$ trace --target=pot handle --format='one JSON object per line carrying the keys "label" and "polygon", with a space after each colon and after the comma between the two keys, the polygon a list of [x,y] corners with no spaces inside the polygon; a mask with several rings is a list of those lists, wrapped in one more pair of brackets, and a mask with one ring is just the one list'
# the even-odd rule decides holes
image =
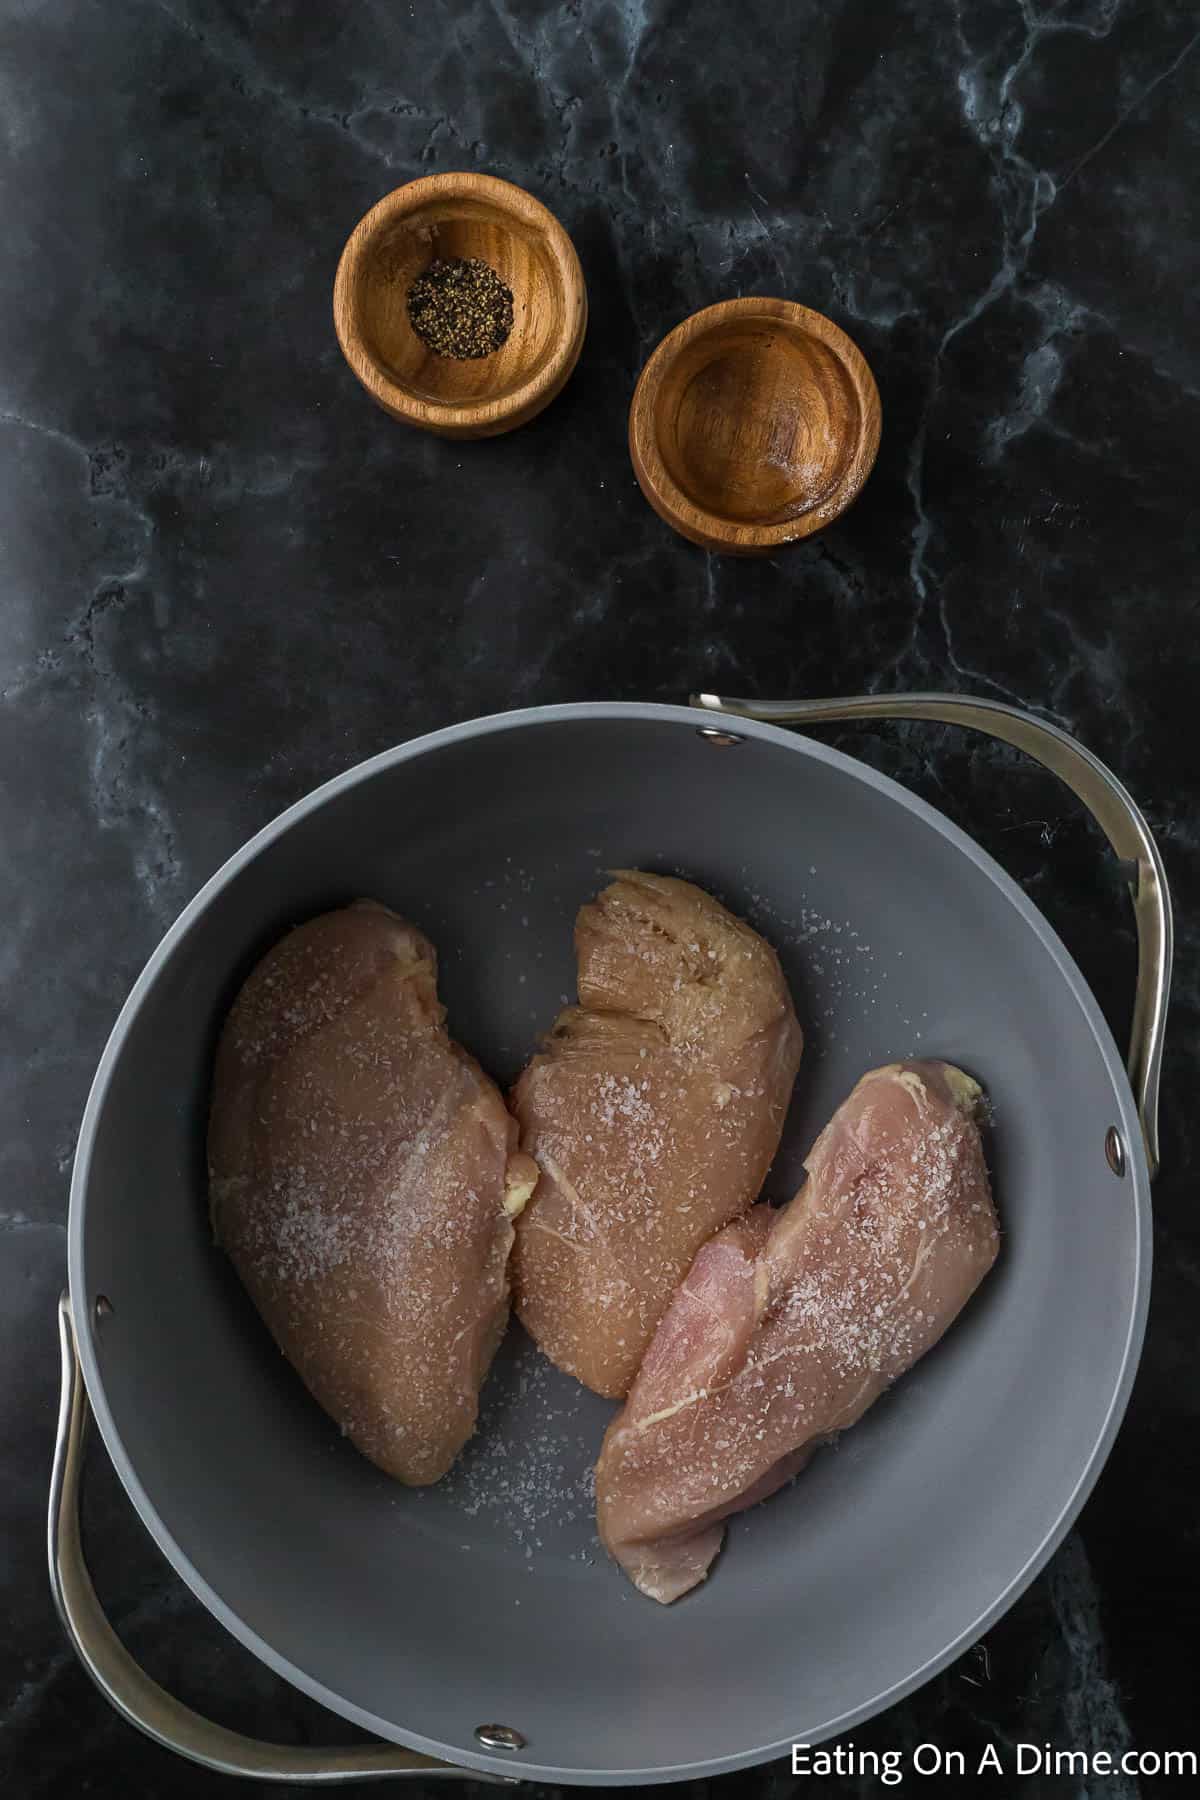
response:
{"label": "pot handle", "polygon": [[80,1528],[80,1494],[86,1431],[91,1414],[77,1348],[69,1295],[63,1294],[58,1309],[62,1372],[61,1396],[49,1501],[48,1540],[50,1584],[58,1613],[72,1645],[88,1673],[115,1710],[159,1745],[218,1773],[277,1782],[302,1782],[333,1786],[357,1780],[404,1776],[451,1777],[516,1786],[511,1778],[450,1764],[391,1743],[332,1749],[274,1744],[250,1738],[207,1720],[174,1698],[148,1676],[120,1642],[99,1603],[84,1560]]}
{"label": "pot handle", "polygon": [[1124,865],[1134,907],[1138,945],[1138,970],[1127,1067],[1137,1107],[1151,1178],[1159,1167],[1158,1114],[1160,1080],[1172,959],[1173,928],[1169,889],[1162,859],[1145,818],[1131,796],[1108,767],[1067,733],[1016,707],[967,695],[931,693],[759,702],[704,693],[690,696],[693,707],[734,717],[778,724],[817,723],[875,718],[923,719],[972,729],[1016,747],[1059,777],[1087,807]]}

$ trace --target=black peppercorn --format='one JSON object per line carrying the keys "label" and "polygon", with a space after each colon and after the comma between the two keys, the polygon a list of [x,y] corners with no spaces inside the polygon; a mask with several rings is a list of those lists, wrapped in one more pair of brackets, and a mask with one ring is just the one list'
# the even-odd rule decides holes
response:
{"label": "black peppercorn", "polygon": [[408,316],[414,330],[436,355],[458,359],[477,359],[493,353],[506,342],[513,325],[513,299],[511,291],[489,265],[478,258],[434,260],[412,284],[407,295]]}

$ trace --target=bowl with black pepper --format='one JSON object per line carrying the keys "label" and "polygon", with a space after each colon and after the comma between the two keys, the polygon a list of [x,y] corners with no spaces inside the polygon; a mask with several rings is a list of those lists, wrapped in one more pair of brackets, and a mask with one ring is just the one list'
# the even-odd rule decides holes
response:
{"label": "bowl with black pepper", "polygon": [[334,323],[341,348],[352,370],[371,396],[394,418],[443,436],[457,439],[499,435],[531,420],[560,392],[578,360],[587,321],[586,288],[571,238],[553,214],[525,190],[492,176],[467,172],[438,174],[408,183],[381,199],[356,226],[342,253],[334,286]]}

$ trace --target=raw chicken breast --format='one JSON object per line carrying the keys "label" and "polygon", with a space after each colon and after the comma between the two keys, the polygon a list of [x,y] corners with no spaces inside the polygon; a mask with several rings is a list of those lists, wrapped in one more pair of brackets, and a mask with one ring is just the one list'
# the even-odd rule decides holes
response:
{"label": "raw chicken breast", "polygon": [[606,1435],[597,1470],[598,1523],[603,1543],[642,1592],[666,1604],[703,1581],[724,1537],[723,1519],[765,1498],[794,1476],[817,1446],[854,1423],[883,1391],[938,1341],[990,1269],[999,1243],[976,1115],[981,1090],[969,1077],[945,1062],[905,1062],[865,1075],[822,1133],[807,1161],[807,1181],[780,1213],[759,1206],[703,1246],[657,1331],[625,1406]]}
{"label": "raw chicken breast", "polygon": [[213,1229],[279,1346],[319,1402],[367,1457],[404,1483],[427,1484],[444,1474],[475,1427],[478,1391],[508,1318],[512,1222],[536,1180],[536,1168],[516,1150],[516,1128],[495,1086],[448,1036],[436,992],[436,953],[422,934],[380,906],[363,901],[291,931],[255,968],[234,1002],[218,1047],[208,1146]]}
{"label": "raw chicken breast", "polygon": [[663,1312],[702,1242],[754,1202],[777,1148],[801,1054],[802,1037],[776,954],[756,933],[701,890],[682,880],[624,871],[577,916],[578,1005],[562,1012],[544,1048],[519,1078],[512,1099],[526,1149],[542,1170],[536,1196],[519,1221],[514,1263],[515,1300],[521,1321],[552,1361],[604,1396],[623,1397]]}

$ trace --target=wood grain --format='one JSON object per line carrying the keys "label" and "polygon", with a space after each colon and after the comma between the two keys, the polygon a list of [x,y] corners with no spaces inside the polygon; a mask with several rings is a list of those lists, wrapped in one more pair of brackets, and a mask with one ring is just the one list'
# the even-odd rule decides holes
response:
{"label": "wood grain", "polygon": [[880,399],[870,368],[853,342],[827,317],[787,300],[750,297],[720,303],[690,316],[663,340],[645,366],[634,393],[629,422],[630,450],[637,478],[652,507],[678,532],[711,551],[758,555],[811,534],[845,511],[858,494],[874,463],[881,429]]}
{"label": "wood grain", "polygon": [[[368,392],[393,417],[448,438],[478,438],[506,433],[534,417],[560,392],[578,360],[587,322],[586,288],[574,246],[556,218],[525,190],[489,175],[468,172],[439,174],[406,184],[384,197],[359,222],[343,250],[334,284],[334,327],[347,362]],[[514,323],[505,345],[484,359],[460,360],[436,356],[414,331],[408,318],[407,295],[413,280],[435,259],[480,258],[492,267],[513,293]]]}

